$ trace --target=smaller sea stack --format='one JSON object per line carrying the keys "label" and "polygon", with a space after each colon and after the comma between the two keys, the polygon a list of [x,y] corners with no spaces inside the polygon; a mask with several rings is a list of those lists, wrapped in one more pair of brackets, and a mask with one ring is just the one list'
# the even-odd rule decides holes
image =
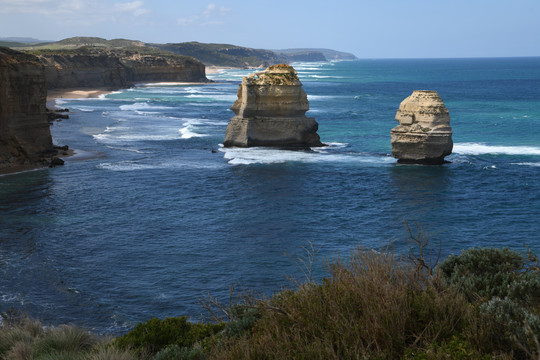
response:
{"label": "smaller sea stack", "polygon": [[238,98],[231,108],[235,114],[227,126],[224,147],[244,147],[263,146],[293,149],[306,149],[323,146],[317,133],[318,125],[314,119],[304,115],[309,108],[309,103],[305,92],[294,68],[284,64],[269,66],[265,71],[255,73],[243,78],[238,91]]}
{"label": "smaller sea stack", "polygon": [[452,137],[452,130],[450,126],[450,115],[440,96],[436,91],[420,90],[415,90],[411,95],[401,102],[395,118],[400,124],[391,130],[391,136],[392,156],[398,159],[398,163],[411,163],[433,165],[439,165],[445,163],[444,157],[451,154],[453,146]]}

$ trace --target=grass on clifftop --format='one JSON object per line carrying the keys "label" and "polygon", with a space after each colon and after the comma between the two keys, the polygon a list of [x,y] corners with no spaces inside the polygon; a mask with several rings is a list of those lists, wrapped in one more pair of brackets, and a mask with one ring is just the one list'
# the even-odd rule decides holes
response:
{"label": "grass on clifftop", "polygon": [[[538,257],[528,250],[524,255],[508,249],[472,248],[451,256],[437,266],[437,257],[429,262],[426,239],[421,234],[414,238],[416,245],[407,256],[399,256],[389,251],[382,253],[360,248],[353,251],[347,258],[334,261],[328,265],[329,276],[319,283],[307,281],[267,299],[241,295],[239,300],[225,306],[213,300],[206,306],[215,323],[190,323],[184,318],[152,319],[110,343],[98,341],[94,337],[75,328],[65,327],[43,330],[40,325],[27,319],[21,323],[5,323],[0,329],[0,359],[150,359],[156,360],[177,359],[538,359],[540,355],[540,272]],[[54,333],[68,340],[52,342],[46,339]],[[308,276],[311,262],[309,257],[304,263]],[[28,358],[19,354],[32,354]]]}

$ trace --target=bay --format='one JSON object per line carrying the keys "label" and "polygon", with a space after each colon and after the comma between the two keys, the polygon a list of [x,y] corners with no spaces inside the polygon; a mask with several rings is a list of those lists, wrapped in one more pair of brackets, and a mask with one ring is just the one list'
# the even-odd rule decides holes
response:
{"label": "bay", "polygon": [[[0,312],[14,306],[51,324],[74,323],[101,333],[119,334],[152,317],[188,315],[195,321],[203,311],[198,300],[211,295],[226,301],[231,286],[246,287],[271,295],[304,276],[297,260],[312,243],[319,250],[313,273],[318,280],[325,275],[325,262],[358,246],[381,251],[391,243],[396,252],[408,252],[406,221],[416,233],[417,223],[444,255],[479,246],[507,246],[523,252],[525,244],[540,252],[540,58],[362,60],[352,62],[294,63],[310,102],[309,115],[317,119],[321,140],[329,146],[308,152],[262,148],[226,149],[221,146],[239,81],[252,70],[227,70],[210,76],[215,83],[196,85],[152,84],[115,92],[99,99],[59,100],[58,105],[72,109],[70,119],[55,123],[51,129],[55,143],[78,149],[63,167],[0,177]],[[398,165],[391,155],[390,134],[398,104],[415,90],[437,90],[450,111],[454,150],[445,166]]]}

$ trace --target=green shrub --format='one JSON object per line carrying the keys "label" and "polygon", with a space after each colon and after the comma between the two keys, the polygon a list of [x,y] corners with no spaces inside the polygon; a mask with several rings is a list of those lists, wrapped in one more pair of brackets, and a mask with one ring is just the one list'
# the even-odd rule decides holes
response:
{"label": "green shrub", "polygon": [[404,358],[406,360],[434,360],[438,359],[467,360],[471,359],[484,360],[492,359],[492,356],[486,354],[482,355],[474,346],[470,344],[462,334],[458,334],[453,336],[445,341],[438,343],[427,344],[424,348],[414,350],[408,349]]}
{"label": "green shrub", "polygon": [[503,298],[509,295],[512,283],[517,279],[522,272],[524,264],[524,260],[521,254],[506,248],[473,248],[462,251],[459,256],[451,255],[444,260],[438,268],[439,272],[447,283],[458,287],[463,294],[471,301],[476,301],[479,297],[488,300],[494,297],[498,297]]}
{"label": "green shrub", "polygon": [[223,332],[224,336],[230,337],[239,336],[252,329],[256,322],[260,317],[260,310],[254,307],[249,307],[242,305],[238,304],[231,307],[230,313],[235,319],[226,323],[225,327]]}
{"label": "green shrub", "polygon": [[515,358],[529,358],[540,351],[538,341],[540,337],[540,272],[537,265],[530,263],[536,257],[529,252],[528,256],[524,256],[514,251],[508,249],[482,248],[465,249],[459,256],[451,255],[439,266],[438,270],[444,282],[459,289],[471,303],[477,306],[476,323],[471,328],[471,338],[477,338],[477,346],[481,347],[487,352],[511,352]]}
{"label": "green shrub", "polygon": [[121,337],[116,339],[116,344],[122,348],[132,348],[141,353],[146,353],[154,354],[169,345],[177,345],[181,347],[191,347],[196,343],[219,332],[224,328],[224,324],[208,324],[192,323],[187,321],[187,316],[182,317],[166,318],[163,320],[156,318],[151,319],[144,323],[140,323],[131,331],[127,334]]}
{"label": "green shrub", "polygon": [[177,345],[170,345],[163,349],[158,352],[151,360],[199,360],[205,358],[201,347],[196,345],[190,348],[188,347],[181,347]]}
{"label": "green shrub", "polygon": [[484,323],[487,328],[493,329],[493,338],[499,343],[501,348],[513,349],[517,356],[521,358],[528,358],[529,355],[540,350],[536,342],[540,337],[540,316],[531,312],[525,307],[518,304],[508,298],[502,299],[496,297],[480,305],[480,312]]}

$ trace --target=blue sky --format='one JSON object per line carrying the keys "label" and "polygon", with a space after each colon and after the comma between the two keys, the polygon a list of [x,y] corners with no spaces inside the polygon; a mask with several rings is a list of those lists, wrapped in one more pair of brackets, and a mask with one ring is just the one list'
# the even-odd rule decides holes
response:
{"label": "blue sky", "polygon": [[483,57],[502,56],[540,56],[540,0],[325,0],[253,1],[235,0],[229,1],[135,0],[0,0],[0,37],[31,37],[48,40],[58,40],[73,36],[96,36],[108,39],[123,38],[159,43],[193,41],[237,44],[242,46],[271,49],[306,47],[321,47],[351,52],[361,58]]}

